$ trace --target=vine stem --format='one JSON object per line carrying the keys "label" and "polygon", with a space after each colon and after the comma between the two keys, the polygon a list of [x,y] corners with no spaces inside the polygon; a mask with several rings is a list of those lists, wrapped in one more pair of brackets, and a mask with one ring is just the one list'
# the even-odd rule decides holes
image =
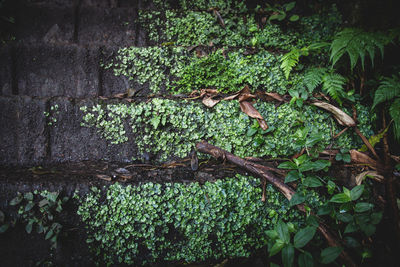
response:
{"label": "vine stem", "polygon": [[[264,178],[266,180],[274,186],[289,200],[291,199],[295,192],[290,186],[286,184],[280,179],[271,174],[265,166],[252,162],[246,160],[236,156],[233,154],[218,147],[212,145],[204,141],[203,141],[196,144],[196,149],[200,152],[204,153],[209,154],[215,158],[218,159],[226,160],[256,175],[261,178],[263,183]],[[342,244],[336,236],[330,231],[329,227],[324,224],[320,221],[318,228],[319,231],[326,240],[330,246],[337,247],[342,247]],[[339,256],[341,261],[345,266],[349,267],[353,267],[358,266],[344,249]],[[305,206],[301,204],[296,207],[301,211],[306,213]]]}

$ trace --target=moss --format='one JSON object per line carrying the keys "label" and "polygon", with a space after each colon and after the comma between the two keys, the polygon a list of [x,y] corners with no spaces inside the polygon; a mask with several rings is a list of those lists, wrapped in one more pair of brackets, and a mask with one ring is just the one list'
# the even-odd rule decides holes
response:
{"label": "moss", "polygon": [[272,228],[279,219],[288,220],[296,223],[301,219],[301,215],[294,209],[289,209],[287,200],[271,186],[267,186],[267,203],[260,202],[261,190],[259,180],[254,178],[237,175],[235,178],[220,180],[214,183],[207,183],[202,186],[198,183],[184,184],[177,183],[173,184],[168,183],[163,185],[150,183],[127,187],[117,184],[112,185],[107,189],[105,198],[101,197],[100,190],[96,189],[81,200],[78,213],[86,224],[88,232],[88,242],[91,248],[101,260],[108,264],[124,263],[137,265],[157,261],[177,261],[192,262],[233,257],[247,257],[256,249],[266,245],[266,231]]}
{"label": "moss", "polygon": [[[199,102],[176,101],[164,99],[152,99],[150,103],[128,104],[111,104],[103,106],[97,105],[90,108],[82,108],[86,113],[83,119],[82,126],[96,127],[103,136],[114,144],[122,143],[128,141],[137,146],[139,154],[132,156],[137,157],[146,151],[158,155],[158,160],[164,161],[173,156],[186,157],[196,143],[201,140],[206,140],[241,157],[250,156],[258,157],[267,156],[275,157],[295,154],[300,151],[307,138],[313,133],[318,133],[320,141],[315,145],[321,149],[331,144],[335,147],[353,148],[359,145],[358,138],[351,133],[347,132],[340,137],[338,141],[331,138],[341,130],[330,114],[323,111],[313,106],[304,106],[300,108],[287,104],[283,104],[276,108],[272,103],[258,102],[255,106],[264,117],[270,128],[270,132],[259,131],[254,134],[248,134],[249,129],[253,127],[255,120],[250,118],[240,110],[238,101],[223,101],[211,109],[206,108]],[[371,134],[371,124],[367,113],[360,113],[360,129],[365,130],[366,137]],[[135,140],[127,140],[126,131],[132,131],[135,135]],[[125,122],[130,127],[124,127]],[[365,107],[361,108],[366,111]]]}

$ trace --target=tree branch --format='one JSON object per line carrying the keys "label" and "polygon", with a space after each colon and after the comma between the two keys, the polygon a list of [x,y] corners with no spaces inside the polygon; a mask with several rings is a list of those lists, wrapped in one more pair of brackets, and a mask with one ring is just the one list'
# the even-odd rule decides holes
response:
{"label": "tree branch", "polygon": [[[289,201],[295,193],[295,191],[281,180],[270,173],[265,166],[245,160],[230,153],[218,147],[212,145],[204,141],[203,141],[196,144],[196,149],[200,152],[212,155],[215,158],[229,161],[229,162],[233,163],[262,178],[262,183],[264,179],[265,179],[273,185],[274,185]],[[324,236],[330,246],[334,246],[341,247],[342,245],[338,238],[333,234],[331,232],[327,226],[321,222],[320,223],[318,229],[320,233]],[[340,255],[340,259],[343,264],[348,267],[353,267],[357,266],[349,255],[344,251]],[[303,205],[297,205],[297,208],[303,212],[305,212],[305,209]]]}

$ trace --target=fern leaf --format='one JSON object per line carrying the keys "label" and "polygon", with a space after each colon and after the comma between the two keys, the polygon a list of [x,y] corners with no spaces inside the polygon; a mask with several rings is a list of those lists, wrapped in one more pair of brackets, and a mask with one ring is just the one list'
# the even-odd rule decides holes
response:
{"label": "fern leaf", "polygon": [[400,98],[396,98],[395,100],[390,107],[390,109],[389,111],[392,118],[394,122],[393,126],[394,134],[395,138],[399,141],[400,141]]}
{"label": "fern leaf", "polygon": [[341,99],[345,93],[343,87],[346,81],[346,80],[342,75],[335,73],[327,73],[323,78],[323,84],[322,89],[341,105],[342,105],[342,101]]}
{"label": "fern leaf", "polygon": [[304,80],[304,84],[310,92],[311,92],[322,83],[322,80],[327,71],[327,69],[325,68],[311,68],[305,75]]}
{"label": "fern leaf", "polygon": [[294,66],[299,63],[299,58],[301,54],[299,49],[294,49],[282,56],[281,61],[281,68],[283,69],[286,79],[288,79],[290,73]]}
{"label": "fern leaf", "polygon": [[363,70],[365,66],[365,58],[368,51],[372,67],[374,63],[375,50],[379,49],[383,59],[384,53],[384,46],[388,44],[396,36],[392,34],[386,35],[382,33],[376,32],[374,33],[370,32],[366,32],[360,29],[347,28],[338,33],[332,43],[330,48],[331,52],[330,60],[333,66],[342,58],[344,54],[347,54],[350,60],[350,66],[352,71],[360,58],[361,64]]}
{"label": "fern leaf", "polygon": [[400,96],[400,80],[399,76],[392,76],[392,78],[386,77],[382,80],[376,92],[375,93],[373,107],[371,108],[375,108],[375,106],[379,104],[392,99],[396,97],[396,96]]}

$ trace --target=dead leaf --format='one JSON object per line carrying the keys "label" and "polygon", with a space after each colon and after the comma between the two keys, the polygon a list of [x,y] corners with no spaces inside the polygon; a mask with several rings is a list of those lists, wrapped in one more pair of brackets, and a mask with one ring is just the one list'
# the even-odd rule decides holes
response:
{"label": "dead leaf", "polygon": [[107,181],[111,181],[112,179],[110,176],[101,174],[97,174],[96,177],[103,180]]}
{"label": "dead leaf", "polygon": [[202,97],[207,94],[208,95],[218,95],[218,91],[215,89],[201,89],[200,93],[200,97]]}
{"label": "dead leaf", "polygon": [[280,102],[283,102],[284,100],[281,95],[280,95],[277,93],[266,93],[264,94],[271,98]]}
{"label": "dead leaf", "polygon": [[220,100],[216,100],[211,97],[205,97],[204,99],[203,97],[202,103],[206,106],[210,108],[214,107],[214,106],[220,102]]}
{"label": "dead leaf", "polygon": [[236,94],[223,98],[223,100],[232,100],[236,98],[239,94],[240,93],[236,93]]}
{"label": "dead leaf", "polygon": [[383,169],[383,168],[382,164],[371,158],[367,155],[354,149],[352,150],[350,150],[351,161],[358,164],[365,164],[374,169]]}
{"label": "dead leaf", "polygon": [[219,10],[213,9],[214,17],[215,15],[218,21],[222,28],[223,27],[225,30],[225,25],[224,21],[222,17],[218,11]]}
{"label": "dead leaf", "polygon": [[375,171],[366,171],[357,175],[355,179],[356,181],[356,185],[360,185],[367,176],[369,176],[373,179],[377,181],[382,183],[384,181],[384,177],[381,175],[380,175]]}
{"label": "dead leaf", "polygon": [[320,101],[316,101],[311,104],[326,110],[332,113],[340,125],[350,127],[356,126],[356,124],[354,120],[348,115],[344,112],[338,108],[328,103]]}
{"label": "dead leaf", "polygon": [[126,94],[127,93],[120,93],[113,95],[113,98],[119,98],[120,99],[125,98]]}
{"label": "dead leaf", "polygon": [[192,171],[196,171],[198,168],[198,159],[196,150],[193,149],[191,153],[190,152],[191,162],[191,167]]}

